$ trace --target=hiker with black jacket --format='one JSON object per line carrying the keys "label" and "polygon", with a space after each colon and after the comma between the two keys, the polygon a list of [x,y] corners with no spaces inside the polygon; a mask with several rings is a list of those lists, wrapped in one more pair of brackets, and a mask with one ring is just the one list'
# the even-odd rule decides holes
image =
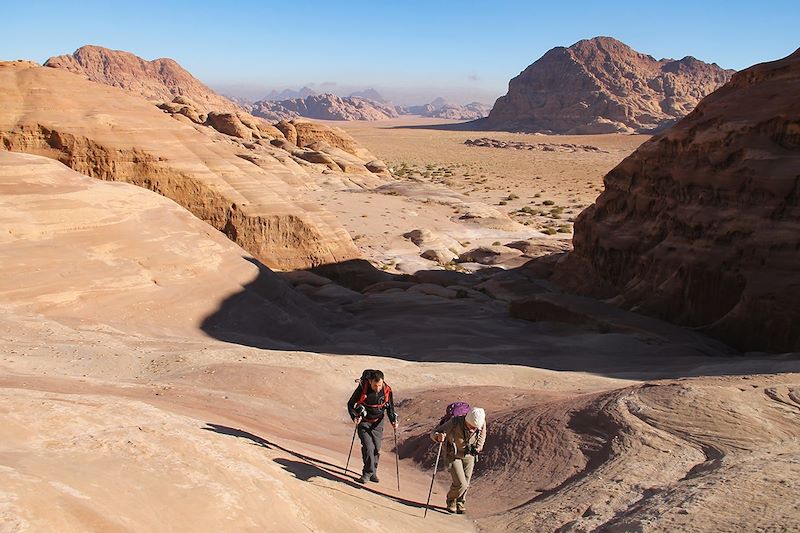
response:
{"label": "hiker with black jacket", "polygon": [[365,483],[369,480],[375,483],[379,482],[377,471],[384,426],[384,415],[388,416],[389,420],[393,427],[397,429],[397,416],[395,412],[391,387],[384,382],[384,374],[379,370],[364,371],[360,384],[353,393],[347,403],[347,408],[351,418],[357,426],[357,432],[362,445],[363,470],[358,482]]}
{"label": "hiker with black jacket", "polygon": [[465,499],[478,454],[482,452],[485,443],[486,433],[485,410],[473,406],[465,416],[454,416],[438,426],[431,434],[431,439],[435,442],[443,443],[445,465],[452,478],[452,483],[446,497],[447,512],[463,514],[465,510]]}

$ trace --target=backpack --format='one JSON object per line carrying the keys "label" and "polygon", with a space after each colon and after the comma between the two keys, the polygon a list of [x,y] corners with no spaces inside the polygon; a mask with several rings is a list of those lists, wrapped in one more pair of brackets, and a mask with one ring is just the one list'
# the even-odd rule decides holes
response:
{"label": "backpack", "polygon": [[439,426],[440,426],[449,420],[454,417],[462,417],[467,415],[470,409],[470,405],[468,403],[459,401],[451,403],[446,407],[446,411],[444,415],[439,422]]}
{"label": "backpack", "polygon": [[370,369],[365,369],[362,373],[361,377],[354,381],[360,385],[363,385],[370,380],[374,372],[374,370]]}
{"label": "backpack", "polygon": [[364,405],[364,406],[376,409],[385,409],[386,405],[388,405],[390,401],[390,397],[392,390],[390,386],[384,381],[383,391],[384,395],[383,402],[380,404],[373,405],[365,403],[366,398],[369,391],[369,381],[364,381],[362,385],[362,389],[360,398],[356,403],[356,405]]}

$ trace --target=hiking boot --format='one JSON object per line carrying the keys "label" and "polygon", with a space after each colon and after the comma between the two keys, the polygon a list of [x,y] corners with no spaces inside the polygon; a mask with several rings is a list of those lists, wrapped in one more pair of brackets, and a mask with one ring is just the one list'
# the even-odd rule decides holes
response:
{"label": "hiking boot", "polygon": [[356,480],[357,482],[362,484],[366,484],[369,478],[366,474],[362,475],[358,478]]}
{"label": "hiking boot", "polygon": [[447,502],[447,504],[446,509],[448,513],[455,514],[457,511],[455,502]]}
{"label": "hiking boot", "polygon": [[458,508],[456,512],[458,513],[456,514],[465,514],[465,510],[462,506],[461,508]]}
{"label": "hiking boot", "polygon": [[371,481],[377,483],[379,483],[379,479],[377,475],[378,474],[372,474],[369,479]]}

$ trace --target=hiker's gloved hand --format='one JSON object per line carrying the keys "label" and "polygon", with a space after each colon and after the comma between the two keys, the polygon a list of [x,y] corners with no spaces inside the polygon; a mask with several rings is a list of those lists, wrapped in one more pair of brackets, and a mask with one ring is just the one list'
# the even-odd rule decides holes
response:
{"label": "hiker's gloved hand", "polygon": [[445,438],[446,438],[446,434],[442,433],[437,433],[435,434],[436,440],[436,442],[444,442]]}

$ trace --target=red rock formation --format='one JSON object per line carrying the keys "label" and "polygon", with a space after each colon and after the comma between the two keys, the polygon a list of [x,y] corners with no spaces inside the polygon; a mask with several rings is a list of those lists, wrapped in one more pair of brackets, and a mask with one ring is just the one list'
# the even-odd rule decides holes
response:
{"label": "red rock formation", "polygon": [[508,94],[498,99],[483,126],[491,129],[572,133],[646,132],[663,127],[686,115],[705,96],[724,84],[733,72],[688,56],[680,60],[663,59],[659,61],[609,37],[597,37],[577,42],[568,48],[558,47],[552,49],[509,82]]}
{"label": "red rock formation", "polygon": [[800,50],[782,60],[757,65],[735,75],[725,86],[703,100],[693,113],[665,132],[647,142],[605,176],[605,189],[595,204],[580,214],[575,224],[574,251],[555,272],[555,281],[581,292],[614,297],[612,301],[624,307],[702,329],[743,350],[800,351],[800,89]]}
{"label": "red rock formation", "polygon": [[207,110],[234,112],[241,109],[238,105],[219,95],[199,81],[172,59],[165,58],[147,61],[129,52],[113,50],[97,46],[83,46],[70,55],[50,57],[43,66],[66,69],[71,72],[85,76],[92,81],[122,88],[150,100],[168,102],[177,96],[187,97]]}

